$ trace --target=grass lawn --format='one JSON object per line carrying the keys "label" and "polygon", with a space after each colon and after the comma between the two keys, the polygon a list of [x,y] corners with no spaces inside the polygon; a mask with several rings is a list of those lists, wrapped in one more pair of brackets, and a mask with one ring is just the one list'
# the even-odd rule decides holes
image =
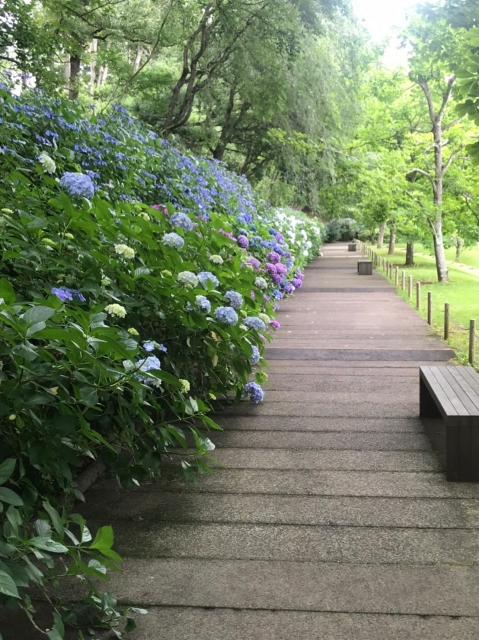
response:
{"label": "grass lawn", "polygon": [[[423,317],[427,318],[427,292],[432,291],[433,309],[433,327],[442,337],[444,324],[444,303],[448,302],[450,306],[450,338],[448,342],[455,351],[462,362],[467,362],[468,356],[468,335],[470,319],[478,319],[478,327],[476,331],[479,336],[479,276],[471,274],[454,267],[454,263],[448,262],[450,280],[448,284],[438,284],[434,259],[421,256],[415,256],[415,266],[406,268],[404,264],[405,258],[405,249],[399,245],[394,256],[387,256],[387,249],[379,250],[375,249],[379,255],[386,257],[394,266],[398,266],[400,270],[400,288],[401,286],[401,269],[406,270],[406,291],[399,290],[399,294],[415,308],[416,304],[415,284],[421,282],[421,307],[420,312]],[[413,278],[414,288],[412,301],[408,299],[407,286],[407,278],[411,274]],[[474,264],[470,262],[470,266],[479,266],[479,249],[469,252],[477,262]],[[422,247],[417,246],[417,251],[421,252]]]}

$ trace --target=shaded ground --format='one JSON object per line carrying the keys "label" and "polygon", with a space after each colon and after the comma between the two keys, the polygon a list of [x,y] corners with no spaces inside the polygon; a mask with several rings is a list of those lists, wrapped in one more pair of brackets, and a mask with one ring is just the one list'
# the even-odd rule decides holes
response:
{"label": "shaded ground", "polygon": [[323,257],[308,267],[304,290],[281,306],[281,330],[268,350],[271,383],[265,403],[255,408],[247,404],[231,408],[217,418],[226,431],[214,435],[218,460],[227,466],[193,485],[185,484],[175,473],[130,493],[120,491],[112,481],[99,482],[89,493],[85,514],[93,525],[114,524],[118,551],[126,558],[124,574],[113,577],[112,589],[123,601],[149,609],[131,640],[428,640],[479,639],[479,486],[472,484],[447,484],[442,469],[444,438],[441,422],[418,420],[418,365],[445,362],[455,355],[379,274],[361,277],[356,274],[357,254],[347,253],[347,245],[326,246]]}

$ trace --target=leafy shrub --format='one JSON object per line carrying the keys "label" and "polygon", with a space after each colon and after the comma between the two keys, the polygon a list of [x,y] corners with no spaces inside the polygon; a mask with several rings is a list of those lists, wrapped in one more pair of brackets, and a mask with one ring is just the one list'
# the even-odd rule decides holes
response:
{"label": "leafy shrub", "polygon": [[[34,612],[24,589],[32,580],[40,586],[65,573],[103,579],[107,568],[115,568],[121,560],[112,550],[113,534],[109,528],[100,529],[93,542],[81,517],[70,513],[72,503],[82,497],[75,486],[75,476],[88,460],[102,458],[110,475],[128,488],[159,472],[163,457],[183,449],[182,464],[185,474],[210,472],[207,455],[215,448],[205,431],[220,428],[208,415],[213,400],[239,399],[249,392],[252,402],[262,400],[264,373],[252,367],[261,363],[265,343],[280,325],[273,319],[278,300],[302,285],[301,267],[320,250],[321,227],[297,212],[277,211],[255,199],[248,183],[217,163],[183,154],[139,125],[121,108],[103,116],[84,116],[79,107],[35,93],[16,98],[6,88],[0,89],[1,170],[4,180],[1,188],[0,223],[3,260],[0,266],[0,410],[3,443],[0,460],[0,505],[8,505],[0,518],[0,602],[22,606],[30,615]],[[91,583],[88,599],[89,619],[107,624],[117,615],[111,595],[101,595]],[[62,638],[63,621],[78,622],[75,615],[58,605],[51,638]],[[67,553],[71,560],[59,571],[53,555]],[[44,570],[31,562],[34,557]]]}
{"label": "leafy shrub", "polygon": [[351,241],[357,238],[360,230],[357,222],[350,218],[336,218],[331,220],[326,224],[325,231],[325,242],[331,243],[343,241]]}

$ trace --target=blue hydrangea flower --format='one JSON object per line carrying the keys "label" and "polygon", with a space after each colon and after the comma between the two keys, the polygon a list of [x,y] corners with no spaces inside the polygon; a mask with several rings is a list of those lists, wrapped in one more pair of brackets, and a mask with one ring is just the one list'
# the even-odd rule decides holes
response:
{"label": "blue hydrangea flower", "polygon": [[184,239],[176,233],[172,232],[173,233],[168,233],[163,235],[162,241],[164,245],[172,248],[181,249],[184,245]]}
{"label": "blue hydrangea flower", "polygon": [[186,214],[182,213],[175,213],[170,217],[170,222],[173,227],[178,227],[182,229],[187,232],[192,230],[194,228],[194,224]]}
{"label": "blue hydrangea flower", "polygon": [[213,274],[211,272],[205,271],[207,272],[200,272],[198,275],[198,279],[203,286],[206,286],[207,281],[210,280],[213,284],[215,288],[219,285],[219,281],[217,277]]}
{"label": "blue hydrangea flower", "polygon": [[263,332],[266,328],[266,326],[262,319],[258,317],[250,316],[252,317],[248,317],[243,320],[243,324],[249,328],[257,330],[263,330]]}
{"label": "blue hydrangea flower", "polygon": [[225,298],[229,301],[231,307],[235,309],[241,309],[243,303],[243,299],[242,295],[237,292],[230,290],[225,294]]}
{"label": "blue hydrangea flower", "polygon": [[249,382],[251,383],[246,384],[244,388],[246,392],[250,395],[251,401],[254,404],[258,404],[263,401],[264,397],[264,392],[260,385],[254,382]]}
{"label": "blue hydrangea flower", "polygon": [[186,306],[188,311],[197,311],[199,310],[204,313],[208,314],[211,310],[211,304],[209,300],[204,296],[198,295],[195,302],[196,308],[188,302]]}
{"label": "blue hydrangea flower", "polygon": [[83,294],[79,291],[75,289],[71,289],[64,287],[59,288],[52,288],[51,293],[55,295],[59,299],[63,302],[67,300],[73,300],[74,297],[81,302],[86,302],[86,299]]}
{"label": "blue hydrangea flower", "polygon": [[55,295],[58,299],[64,302],[67,300],[73,300],[73,296],[69,289],[63,287],[61,288],[53,288],[51,289],[51,293]]}
{"label": "blue hydrangea flower", "polygon": [[92,198],[95,191],[94,183],[88,175],[79,173],[66,172],[62,177],[60,181],[60,186],[66,189],[71,196],[82,198]]}
{"label": "blue hydrangea flower", "polygon": [[216,319],[228,325],[233,326],[237,324],[238,320],[238,316],[235,310],[231,307],[218,307],[214,313]]}
{"label": "blue hydrangea flower", "polygon": [[143,348],[148,352],[153,352],[155,349],[155,343],[151,342],[144,342],[143,344]]}
{"label": "blue hydrangea flower", "polygon": [[252,348],[253,352],[249,359],[249,360],[252,365],[256,365],[259,361],[261,356],[258,348],[256,345],[252,345]]}
{"label": "blue hydrangea flower", "polygon": [[[139,364],[139,370],[143,372],[147,372],[155,370],[161,370],[161,363],[159,359],[155,356],[149,356],[143,360],[137,362],[137,367]],[[135,377],[141,382],[145,384],[150,385],[157,387],[161,385],[161,380],[146,377],[139,374],[135,374]]]}

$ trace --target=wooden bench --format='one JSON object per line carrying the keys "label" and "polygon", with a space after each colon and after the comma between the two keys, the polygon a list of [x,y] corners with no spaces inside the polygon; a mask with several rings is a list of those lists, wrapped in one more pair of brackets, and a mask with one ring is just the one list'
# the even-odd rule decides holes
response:
{"label": "wooden bench", "polygon": [[373,267],[372,261],[366,260],[361,260],[359,261],[358,262],[358,274],[361,275],[372,275],[373,271],[372,270],[372,265]]}
{"label": "wooden bench", "polygon": [[446,424],[446,475],[448,481],[479,481],[479,376],[472,367],[460,366],[425,366],[420,368],[420,416],[426,418],[443,418]]}

